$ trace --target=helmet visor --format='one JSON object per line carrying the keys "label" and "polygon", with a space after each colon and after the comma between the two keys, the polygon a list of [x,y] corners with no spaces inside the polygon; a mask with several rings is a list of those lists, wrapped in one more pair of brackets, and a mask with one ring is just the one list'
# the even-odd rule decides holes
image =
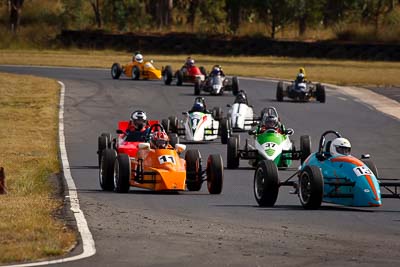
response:
{"label": "helmet visor", "polygon": [[336,150],[339,154],[346,155],[350,155],[351,149],[350,147],[341,146],[337,146],[336,149]]}

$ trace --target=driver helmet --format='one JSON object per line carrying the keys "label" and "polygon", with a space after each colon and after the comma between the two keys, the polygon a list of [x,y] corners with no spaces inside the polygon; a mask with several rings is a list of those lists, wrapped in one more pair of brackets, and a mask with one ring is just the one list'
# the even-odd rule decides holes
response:
{"label": "driver helmet", "polygon": [[330,146],[330,152],[332,156],[345,156],[350,155],[351,149],[351,145],[348,139],[344,138],[340,137],[342,138],[337,138],[333,140]]}
{"label": "driver helmet", "polygon": [[274,129],[278,128],[278,121],[279,121],[277,117],[275,116],[270,115],[266,115],[263,122],[264,126],[269,129],[273,128]]}
{"label": "driver helmet", "polygon": [[135,61],[139,63],[142,63],[143,62],[143,58],[142,54],[139,53],[135,55]]}
{"label": "driver helmet", "polygon": [[167,147],[169,139],[167,134],[163,131],[157,131],[152,134],[150,141],[152,148],[159,149],[164,149]]}
{"label": "driver helmet", "polygon": [[190,67],[194,66],[195,62],[191,57],[188,57],[186,61],[186,65]]}
{"label": "driver helmet", "polygon": [[203,103],[199,102],[198,102],[194,103],[194,104],[192,108],[192,111],[197,112],[202,112],[204,111],[204,107]]}
{"label": "driver helmet", "polygon": [[299,73],[297,76],[297,81],[301,82],[302,81],[303,81],[305,77],[304,73]]}
{"label": "driver helmet", "polygon": [[235,103],[246,103],[246,97],[247,99],[245,92],[241,90],[240,90],[237,96],[236,95]]}
{"label": "driver helmet", "polygon": [[145,112],[140,110],[136,110],[138,111],[134,111],[131,115],[131,122],[134,126],[136,130],[141,130],[147,123],[147,116]]}
{"label": "driver helmet", "polygon": [[299,69],[299,73],[301,73],[305,75],[305,71],[304,67],[300,67]]}

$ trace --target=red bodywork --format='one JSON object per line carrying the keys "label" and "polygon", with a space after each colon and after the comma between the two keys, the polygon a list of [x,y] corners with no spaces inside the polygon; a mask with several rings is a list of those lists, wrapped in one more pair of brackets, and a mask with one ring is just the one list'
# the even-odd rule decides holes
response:
{"label": "red bodywork", "polygon": [[[132,142],[124,140],[125,134],[118,134],[116,142],[116,150],[118,154],[123,153],[129,155],[129,157],[136,157],[136,155],[139,149],[138,148],[139,143],[142,143],[143,141]],[[118,129],[123,131],[124,132],[128,129],[129,121],[120,121],[118,124]],[[159,124],[159,120],[149,120],[148,122],[149,126],[147,127],[149,127],[155,124]]]}
{"label": "red bodywork", "polygon": [[[191,66],[193,67],[188,67],[182,68],[183,74],[183,82],[194,83],[195,83],[196,79],[200,78],[202,82],[205,78],[205,76],[201,73],[200,69],[196,66]],[[183,70],[187,69],[186,70],[186,71]]]}

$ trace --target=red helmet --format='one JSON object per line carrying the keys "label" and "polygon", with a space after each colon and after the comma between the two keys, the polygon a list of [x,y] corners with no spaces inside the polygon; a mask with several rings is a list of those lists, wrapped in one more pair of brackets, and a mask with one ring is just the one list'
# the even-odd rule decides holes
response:
{"label": "red helmet", "polygon": [[153,148],[166,148],[169,140],[168,136],[165,132],[161,131],[157,131],[152,134],[151,140],[151,144]]}

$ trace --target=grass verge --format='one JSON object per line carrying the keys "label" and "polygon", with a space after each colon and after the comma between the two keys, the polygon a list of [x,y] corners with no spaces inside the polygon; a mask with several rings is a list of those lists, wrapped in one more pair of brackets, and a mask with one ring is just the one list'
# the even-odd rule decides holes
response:
{"label": "grass verge", "polygon": [[59,85],[53,80],[28,76],[6,74],[0,73],[0,141],[0,166],[5,167],[8,189],[8,194],[0,196],[0,262],[4,263],[34,260],[64,254],[76,241],[76,236],[65,224],[56,218],[58,213],[63,206],[62,199],[57,196],[56,190],[49,178],[59,173],[58,146],[58,115]]}
{"label": "grass verge", "polygon": [[[332,60],[301,58],[267,57],[229,56],[192,55],[196,60],[198,66],[203,65],[208,70],[215,64],[221,64],[227,74],[254,77],[272,77],[288,79],[293,79],[301,66],[306,68],[308,80],[344,85],[400,86],[400,62],[353,61],[347,60]],[[131,55],[125,52],[119,52],[107,50],[103,51],[73,50],[0,50],[0,64],[32,65],[53,66],[65,66],[110,68],[113,62],[119,62],[123,64],[131,60]],[[156,67],[160,67],[167,65],[172,65],[174,69],[180,68],[184,61],[187,55],[168,55],[144,54],[146,60],[154,59]]]}

